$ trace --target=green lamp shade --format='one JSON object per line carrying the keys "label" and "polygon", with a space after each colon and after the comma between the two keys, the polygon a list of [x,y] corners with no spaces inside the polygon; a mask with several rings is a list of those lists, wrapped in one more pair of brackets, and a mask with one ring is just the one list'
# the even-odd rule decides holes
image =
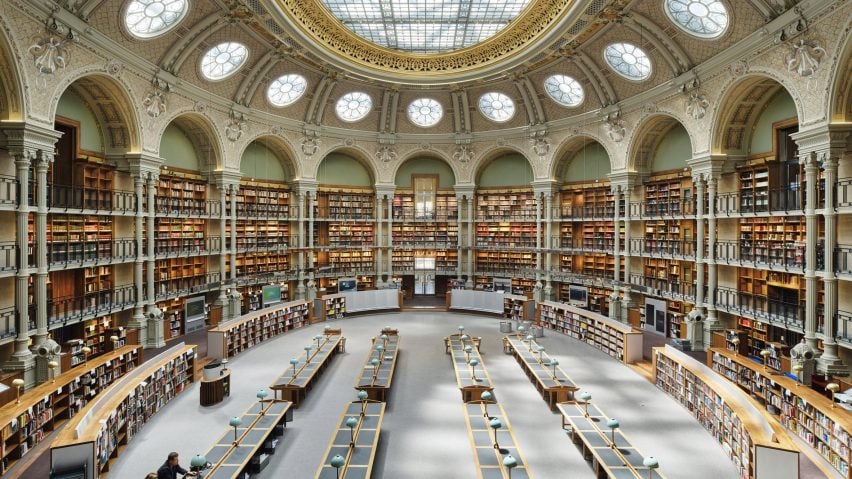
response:
{"label": "green lamp shade", "polygon": [[465,334],[463,334],[460,338],[461,341],[465,341],[469,340],[469,336]]}
{"label": "green lamp shade", "polygon": [[615,429],[619,428],[620,425],[617,419],[611,418],[607,420],[607,427],[611,429]]}
{"label": "green lamp shade", "polygon": [[330,462],[331,466],[337,469],[341,468],[345,464],[345,460],[343,456],[338,454],[338,455],[333,456]]}
{"label": "green lamp shade", "polygon": [[650,469],[655,469],[659,467],[659,463],[657,459],[656,458],[652,456],[647,456],[649,457],[644,458],[643,463],[644,466]]}
{"label": "green lamp shade", "polygon": [[239,427],[243,423],[241,418],[235,416],[230,419],[229,424],[232,427]]}
{"label": "green lamp shade", "polygon": [[522,325],[519,325],[517,329],[519,333],[522,333],[526,331],[526,327]]}
{"label": "green lamp shade", "polygon": [[473,349],[472,346],[468,345],[464,347],[464,349],[466,353],[471,353]]}
{"label": "green lamp shade", "polygon": [[357,393],[357,397],[362,401],[366,400],[368,398],[368,394],[366,391],[362,390],[361,390]]}
{"label": "green lamp shade", "polygon": [[358,419],[354,417],[348,417],[346,420],[345,425],[350,428],[354,428],[358,423]]}
{"label": "green lamp shade", "polygon": [[310,345],[306,345],[304,348],[305,351],[310,351],[312,348],[312,346]]}
{"label": "green lamp shade", "polygon": [[526,338],[527,341],[532,341],[534,338],[535,337],[531,335],[527,335]]}
{"label": "green lamp shade", "polygon": [[375,366],[379,364],[379,360],[376,358],[372,358],[370,362],[371,364],[371,365]]}
{"label": "green lamp shade", "polygon": [[592,397],[591,393],[587,391],[584,391],[579,394],[579,398],[583,401],[585,402],[589,402],[592,398]]}
{"label": "green lamp shade", "polygon": [[203,468],[207,463],[206,457],[199,454],[197,454],[191,458],[190,463],[190,467],[194,469],[197,468]]}
{"label": "green lamp shade", "polygon": [[386,341],[388,338],[386,334],[382,334],[380,337],[381,340]]}
{"label": "green lamp shade", "polygon": [[493,418],[489,423],[489,426],[493,429],[499,429],[503,426],[501,421],[497,418]]}
{"label": "green lamp shade", "polygon": [[537,351],[540,352],[540,353],[545,351],[545,347],[543,346],[538,346]]}
{"label": "green lamp shade", "polygon": [[489,401],[493,399],[493,394],[489,391],[483,391],[481,394],[481,399],[485,401]]}
{"label": "green lamp shade", "polygon": [[380,352],[384,351],[384,347],[383,345],[379,345],[375,347],[376,351]]}
{"label": "green lamp shade", "polygon": [[315,335],[314,338],[315,340],[319,340],[323,338],[323,336],[319,334]]}
{"label": "green lamp shade", "polygon": [[324,331],[327,331],[331,329],[331,326],[326,325],[324,328]]}
{"label": "green lamp shade", "polygon": [[298,359],[294,357],[295,358],[291,358],[289,361],[290,364],[295,366],[296,365],[300,362],[299,361]]}
{"label": "green lamp shade", "polygon": [[470,361],[470,365],[476,367],[479,363],[478,359],[474,358],[473,357]]}
{"label": "green lamp shade", "polygon": [[552,366],[557,366],[559,365],[559,361],[555,358],[551,358],[549,364]]}
{"label": "green lamp shade", "polygon": [[518,464],[516,459],[510,454],[503,459],[503,466],[510,469],[517,467]]}
{"label": "green lamp shade", "polygon": [[459,325],[458,329],[461,333],[462,332],[465,330],[465,327],[462,325]]}
{"label": "green lamp shade", "polygon": [[257,392],[256,397],[260,400],[264,400],[270,394],[264,389],[262,389]]}

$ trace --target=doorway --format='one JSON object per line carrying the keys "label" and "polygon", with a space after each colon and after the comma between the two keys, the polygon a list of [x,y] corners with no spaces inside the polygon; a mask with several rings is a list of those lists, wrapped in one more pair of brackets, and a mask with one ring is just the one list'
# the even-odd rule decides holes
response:
{"label": "doorway", "polygon": [[430,296],[435,295],[435,285],[436,261],[434,256],[416,256],[414,264],[414,274],[415,278],[414,291],[414,296]]}

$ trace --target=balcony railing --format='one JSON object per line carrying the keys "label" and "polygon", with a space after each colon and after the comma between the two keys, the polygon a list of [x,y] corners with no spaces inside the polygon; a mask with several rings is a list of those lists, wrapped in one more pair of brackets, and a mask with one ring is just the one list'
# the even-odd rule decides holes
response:
{"label": "balcony railing", "polygon": [[659,291],[660,295],[673,298],[682,299],[694,299],[696,292],[696,288],[694,283],[679,282],[666,279],[652,277],[635,274],[630,274],[630,284],[639,285]]}
{"label": "balcony railing", "polygon": [[19,203],[19,191],[17,178],[0,175],[0,207],[4,207],[7,209],[17,206]]}
{"label": "balcony railing", "polygon": [[[561,207],[561,215],[563,219],[574,219],[578,220],[593,219],[610,219],[614,218],[614,202],[612,205],[564,206]],[[533,214],[531,219],[535,219],[535,215]]]}
{"label": "balcony railing", "polygon": [[[298,213],[296,208],[292,208],[288,205],[265,204],[243,203],[237,202],[237,218],[245,218],[249,217],[258,218],[273,218],[280,219],[297,217]],[[230,205],[227,210],[230,214]]]}
{"label": "balcony railing", "polygon": [[447,240],[417,239],[412,240],[406,239],[400,240],[395,237],[393,246],[394,250],[406,250],[421,249],[437,250],[458,249],[458,242],[457,238],[451,238]]}
{"label": "balcony railing", "polygon": [[[803,305],[775,300],[770,300],[765,297],[744,293],[733,288],[725,287],[717,287],[716,294],[716,302],[717,306],[730,312],[752,317],[759,320],[781,324],[786,328],[804,329],[805,308]],[[821,306],[817,311],[818,316],[823,314]]]}
{"label": "balcony railing", "polygon": [[215,289],[219,287],[221,283],[221,275],[218,271],[202,275],[180,278],[168,279],[157,281],[155,287],[156,295],[156,299],[159,300]]}
{"label": "balcony railing", "polygon": [[696,198],[683,199],[676,201],[650,202],[645,201],[630,203],[630,217],[681,217],[694,215],[696,210]]}
{"label": "balcony railing", "polygon": [[217,217],[221,216],[221,202],[214,200],[207,200],[188,198],[175,198],[155,196],[155,210],[157,214],[166,215],[191,216]]}
{"label": "balcony railing", "polygon": [[0,272],[13,272],[17,271],[18,257],[18,250],[16,242],[12,241],[8,242],[0,242]]}
{"label": "balcony railing", "polygon": [[101,241],[59,242],[47,242],[48,265],[52,267],[59,266],[70,266],[77,265],[110,263],[136,259],[136,241],[132,238],[123,238]]}
{"label": "balcony railing", "polygon": [[458,217],[458,208],[440,208],[433,210],[425,210],[412,207],[393,207],[393,221],[457,221]]}
{"label": "balcony railing", "polygon": [[[135,213],[137,209],[136,195],[133,191],[110,190],[101,190],[77,186],[55,185],[47,185],[47,206],[52,209],[66,211],[73,210],[102,212]],[[35,205],[34,190],[34,183],[30,181],[29,196],[30,205]]]}
{"label": "balcony railing", "polygon": [[732,264],[750,263],[785,268],[803,268],[805,261],[805,242],[789,242],[781,244],[776,242],[770,247],[762,241],[749,240],[733,241],[724,240],[716,242],[716,260]]}
{"label": "balcony railing", "polygon": [[315,264],[315,276],[328,277],[338,276],[342,274],[349,275],[371,275],[375,273],[375,263],[371,261],[369,262],[356,262],[348,263],[344,266],[336,264]]}
{"label": "balcony railing", "polygon": [[835,315],[836,319],[836,331],[837,339],[844,342],[852,344],[852,313],[844,311],[837,311]]}
{"label": "balcony railing", "polygon": [[237,251],[241,252],[260,251],[282,251],[297,243],[297,238],[291,238],[287,236],[263,236],[259,237],[237,237]]}
{"label": "balcony railing", "polygon": [[205,238],[180,238],[160,240],[155,242],[155,254],[158,256],[187,256],[198,255],[221,252],[221,237],[217,236],[209,236]]}
{"label": "balcony railing", "polygon": [[13,337],[17,334],[16,327],[16,314],[15,307],[11,305],[11,307],[0,309],[0,339],[3,339]]}
{"label": "balcony railing", "polygon": [[489,237],[477,236],[475,246],[478,248],[492,248],[496,249],[503,248],[520,248],[527,249],[536,247],[536,237],[532,236]]}
{"label": "balcony railing", "polygon": [[663,240],[640,238],[630,239],[630,251],[634,254],[642,253],[651,255],[655,255],[675,257],[693,257],[695,254],[695,241],[677,240]]}
{"label": "balcony railing", "polygon": [[738,215],[740,212],[741,200],[739,192],[731,192],[729,193],[723,193],[717,194],[715,198],[716,212],[716,216],[727,216]]}
{"label": "balcony railing", "polygon": [[[324,207],[316,206],[314,212],[314,218],[322,220],[371,220],[375,219],[375,213],[372,208],[357,208],[357,209],[341,207]],[[304,219],[308,218],[307,211]]]}
{"label": "balcony railing", "polygon": [[838,245],[835,250],[835,272],[842,274],[852,274],[852,246],[846,245]]}
{"label": "balcony railing", "polygon": [[[49,326],[79,320],[86,317],[107,314],[125,309],[136,304],[136,288],[133,284],[117,288],[78,296],[71,296],[47,300]],[[32,311],[30,328],[34,329],[35,325],[32,319],[36,317]]]}

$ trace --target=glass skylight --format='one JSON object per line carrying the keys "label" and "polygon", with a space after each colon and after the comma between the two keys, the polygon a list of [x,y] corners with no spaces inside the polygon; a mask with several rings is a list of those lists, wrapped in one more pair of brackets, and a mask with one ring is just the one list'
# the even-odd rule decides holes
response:
{"label": "glass skylight", "polygon": [[372,107],[372,100],[370,96],[362,92],[351,92],[342,96],[338,101],[335,108],[338,117],[345,121],[350,122],[358,121],[366,116]]}
{"label": "glass skylight", "polygon": [[665,10],[671,20],[680,28],[693,35],[704,38],[714,38],[720,36],[725,30],[728,24],[729,18],[727,10],[723,3],[717,0],[665,0]]}
{"label": "glass skylight", "polygon": [[513,101],[507,95],[496,92],[489,92],[481,96],[479,100],[479,110],[485,117],[496,122],[504,122],[509,120],[514,116],[515,108]]}
{"label": "glass skylight", "polygon": [[187,0],[132,0],[127,6],[124,19],[126,27],[131,34],[140,38],[151,38],[163,34],[178,23],[187,14]]}
{"label": "glass skylight", "polygon": [[296,74],[288,74],[278,78],[270,84],[267,93],[267,97],[270,103],[275,106],[281,107],[289,105],[298,100],[304,93],[306,89],[306,79],[300,75]]}
{"label": "glass skylight", "polygon": [[643,80],[648,78],[651,73],[651,63],[649,58],[643,50],[630,43],[619,42],[611,44],[605,48],[604,55],[607,62],[616,72],[629,79],[634,80]]}
{"label": "glass skylight", "polygon": [[248,54],[247,48],[242,44],[235,42],[224,42],[213,47],[204,54],[201,61],[201,70],[203,75],[210,80],[220,80],[225,78],[232,74],[246,62]]}
{"label": "glass skylight", "polygon": [[549,76],[546,80],[544,84],[546,92],[554,101],[563,106],[572,107],[580,105],[584,99],[584,91],[580,83],[570,76],[559,74]]}
{"label": "glass skylight", "polygon": [[323,4],[349,29],[363,38],[384,47],[420,54],[432,54],[450,51],[474,45],[494,35],[515,19],[528,4],[530,0],[481,0],[477,1],[461,0],[322,0]]}
{"label": "glass skylight", "polygon": [[441,106],[436,100],[428,98],[422,98],[413,101],[407,108],[407,115],[411,122],[420,127],[429,127],[438,123],[443,116],[443,110]]}

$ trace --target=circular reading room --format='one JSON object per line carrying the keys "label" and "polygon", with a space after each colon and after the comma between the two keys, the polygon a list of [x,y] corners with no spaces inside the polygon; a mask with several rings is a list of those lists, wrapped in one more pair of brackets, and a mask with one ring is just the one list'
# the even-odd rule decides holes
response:
{"label": "circular reading room", "polygon": [[1,0],[0,16],[0,479],[852,479],[852,2],[844,0]]}

